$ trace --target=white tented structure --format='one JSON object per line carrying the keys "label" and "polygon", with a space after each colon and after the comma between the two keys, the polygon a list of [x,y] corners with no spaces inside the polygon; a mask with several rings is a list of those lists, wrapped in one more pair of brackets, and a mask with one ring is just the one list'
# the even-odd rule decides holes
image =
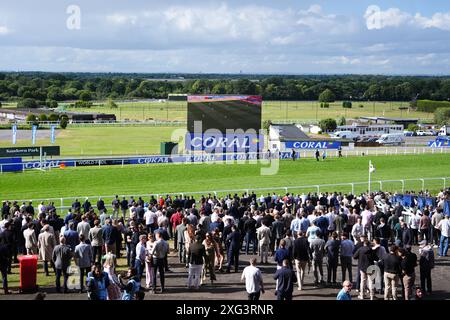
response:
{"label": "white tented structure", "polygon": [[285,151],[284,141],[291,140],[301,140],[310,139],[308,135],[301,130],[302,126],[298,125],[290,124],[274,124],[269,127],[269,135],[268,148],[272,151]]}

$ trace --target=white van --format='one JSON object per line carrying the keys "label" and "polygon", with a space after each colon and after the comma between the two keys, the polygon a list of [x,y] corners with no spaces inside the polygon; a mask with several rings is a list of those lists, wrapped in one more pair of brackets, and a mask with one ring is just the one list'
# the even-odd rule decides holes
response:
{"label": "white van", "polygon": [[404,134],[402,133],[396,133],[394,134],[383,134],[376,142],[383,145],[400,145],[404,143],[405,141]]}
{"label": "white van", "polygon": [[444,126],[442,127],[441,127],[439,132],[438,135],[441,136],[450,136],[450,126]]}
{"label": "white van", "polygon": [[351,131],[338,131],[329,136],[334,139],[353,139],[357,138],[358,135]]}

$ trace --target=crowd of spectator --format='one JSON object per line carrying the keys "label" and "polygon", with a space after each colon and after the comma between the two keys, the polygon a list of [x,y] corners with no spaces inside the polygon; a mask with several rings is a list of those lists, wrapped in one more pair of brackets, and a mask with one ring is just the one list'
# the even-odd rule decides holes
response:
{"label": "crowd of spectator", "polygon": [[[450,196],[447,188],[433,197],[427,191],[416,194],[407,191],[407,207],[396,194],[384,192],[365,193],[358,195],[337,193],[271,194],[258,196],[254,193],[219,197],[210,194],[198,198],[175,195],[135,199],[116,196],[109,205],[100,198],[94,207],[87,198],[83,203],[76,200],[66,214],[59,216],[53,203],[41,203],[35,208],[32,203],[2,202],[0,228],[0,266],[5,294],[9,294],[7,277],[19,255],[38,255],[47,277],[52,267],[55,275],[55,288],[58,293],[69,292],[68,286],[69,268],[74,260],[79,270],[79,292],[87,292],[89,299],[142,299],[146,292],[161,293],[165,292],[165,274],[171,271],[168,257],[171,252],[176,253],[178,263],[187,268],[187,290],[198,290],[207,280],[214,284],[217,273],[239,273],[239,261],[242,255],[252,255],[249,266],[244,269],[241,278],[246,284],[249,300],[258,300],[264,289],[261,272],[257,264],[275,263],[277,269],[273,277],[276,282],[277,299],[291,300],[294,286],[303,291],[306,270],[312,268],[315,288],[340,287],[338,281],[343,284],[337,300],[351,299],[350,291],[355,285],[361,299],[375,299],[379,289],[383,292],[384,299],[397,299],[399,290],[403,299],[408,300],[432,293],[431,273],[434,267],[435,249],[438,256],[447,256],[450,224],[447,208]],[[127,272],[117,272],[117,259],[126,258]],[[351,274],[354,262],[357,266],[357,275]],[[416,280],[417,267],[421,278]],[[411,248],[419,246],[417,254]],[[324,277],[324,265],[328,273]],[[338,277],[339,264],[342,272]],[[427,198],[433,201],[418,201]]]}

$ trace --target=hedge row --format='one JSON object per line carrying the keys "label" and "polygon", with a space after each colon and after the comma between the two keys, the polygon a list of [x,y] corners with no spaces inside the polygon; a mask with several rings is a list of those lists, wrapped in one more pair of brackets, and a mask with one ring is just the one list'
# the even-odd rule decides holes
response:
{"label": "hedge row", "polygon": [[450,107],[450,102],[446,101],[442,101],[424,100],[417,100],[417,110],[419,111],[433,113],[436,109],[444,107]]}

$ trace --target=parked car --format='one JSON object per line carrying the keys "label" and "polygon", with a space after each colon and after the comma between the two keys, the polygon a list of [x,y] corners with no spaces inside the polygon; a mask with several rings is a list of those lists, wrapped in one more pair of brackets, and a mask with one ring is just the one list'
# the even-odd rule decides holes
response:
{"label": "parked car", "polygon": [[378,139],[375,141],[382,145],[400,145],[404,143],[405,141],[404,135],[400,133],[401,134],[384,134]]}
{"label": "parked car", "polygon": [[419,131],[416,131],[417,136],[433,136],[434,134],[433,132],[429,131],[417,130]]}

